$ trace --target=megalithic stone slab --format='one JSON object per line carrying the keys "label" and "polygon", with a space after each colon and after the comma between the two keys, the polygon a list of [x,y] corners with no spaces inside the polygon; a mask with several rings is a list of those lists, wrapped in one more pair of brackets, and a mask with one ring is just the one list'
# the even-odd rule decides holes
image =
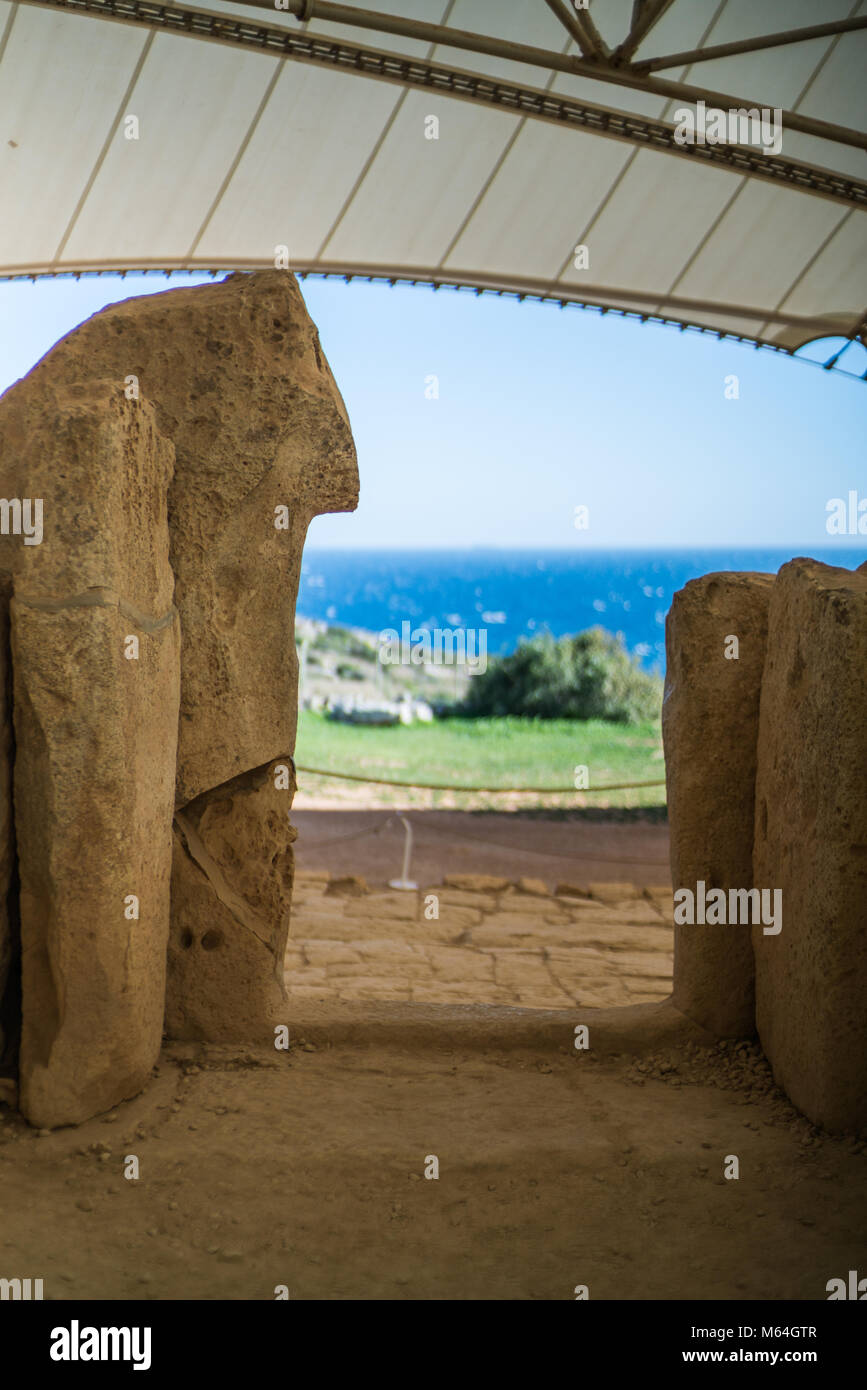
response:
{"label": "megalithic stone slab", "polygon": [[[759,573],[713,573],[691,581],[676,593],[666,623],[667,664],[662,721],[665,756],[673,889],[688,888],[695,894],[701,880],[709,890],[753,887],[754,786],[761,678],[765,657],[768,606],[775,577]],[[720,1038],[751,1036],[754,1032],[754,971],[750,925],[675,925],[673,1004],[680,1010]]]}
{"label": "megalithic stone slab", "polygon": [[149,1076],[161,1042],[168,932],[172,818],[180,684],[180,629],[173,602],[166,507],[174,455],[145,400],[128,401],[113,381],[54,387],[43,375],[19,382],[0,403],[0,453],[17,492],[43,503],[44,533],[39,544],[23,547],[20,536],[2,538],[0,568],[13,575],[11,626],[15,744],[15,828],[20,874],[23,1016],[19,1070],[21,1108],[32,1124],[46,1128],[81,1121],[140,1091]]}
{"label": "megalithic stone slab", "polygon": [[318,513],[353,509],[358,497],[357,461],[346,411],[293,275],[277,270],[231,275],[223,282],[132,299],[107,307],[59,342],[30,375],[58,382],[102,375],[153,402],[159,428],[175,445],[176,463],[169,501],[173,569],[184,640],[176,802],[179,806],[294,747],[297,712],[297,663],[292,631],[303,544],[310,519]]}
{"label": "megalithic stone slab", "polygon": [[11,667],[9,644],[9,601],[11,594],[11,579],[0,573],[0,1076],[6,1070],[13,1072],[17,1061],[18,1035],[20,1027],[20,987],[18,981],[20,943],[18,933],[16,904],[9,901],[16,870],[12,800],[13,740],[12,736]]}
{"label": "megalithic stone slab", "polygon": [[289,923],[295,833],[287,818],[295,787],[293,761],[286,757],[205,793],[176,814],[172,885],[172,919],[166,987],[166,1032],[171,1038],[217,1041],[273,1041],[275,1025],[288,1023],[283,967]]}
{"label": "megalithic stone slab", "polygon": [[761,885],[782,890],[782,928],[776,936],[754,927],[757,1020],[760,1039],[778,1082],[798,1108],[816,1124],[836,1132],[867,1127],[867,575],[800,558],[782,567],[770,604],[768,645],[761,699],[756,794],[754,870]]}

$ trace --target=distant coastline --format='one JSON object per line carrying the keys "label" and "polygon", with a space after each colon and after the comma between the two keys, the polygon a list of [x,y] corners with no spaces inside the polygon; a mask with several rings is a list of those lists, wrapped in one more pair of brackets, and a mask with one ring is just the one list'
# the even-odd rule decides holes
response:
{"label": "distant coastline", "polygon": [[546,631],[557,637],[597,625],[622,634],[626,645],[647,670],[664,671],[664,621],[674,593],[690,579],[715,570],[756,570],[774,573],[789,560],[801,554],[850,570],[867,561],[867,548],[832,544],[791,549],[783,547],[728,547],[602,550],[587,548],[554,550],[477,548],[456,550],[358,549],[311,549],[304,552],[297,613],[305,618],[375,634],[409,620],[415,627],[486,628],[488,653],[499,656],[513,650],[521,639]]}

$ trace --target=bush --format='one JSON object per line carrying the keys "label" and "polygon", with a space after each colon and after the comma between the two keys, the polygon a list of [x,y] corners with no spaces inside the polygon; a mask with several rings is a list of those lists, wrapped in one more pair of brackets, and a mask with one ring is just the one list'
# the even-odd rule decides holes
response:
{"label": "bush", "polygon": [[376,648],[347,629],[339,626],[329,626],[325,632],[317,633],[312,644],[313,648],[322,651],[333,652],[348,657],[373,662],[377,655]]}
{"label": "bush", "polygon": [[543,719],[601,719],[627,724],[659,716],[663,685],[659,677],[647,674],[628,653],[621,638],[597,626],[582,633],[557,639],[545,634],[522,642],[514,653],[493,661],[483,673],[473,676],[459,713],[469,717],[499,717],[513,715]]}

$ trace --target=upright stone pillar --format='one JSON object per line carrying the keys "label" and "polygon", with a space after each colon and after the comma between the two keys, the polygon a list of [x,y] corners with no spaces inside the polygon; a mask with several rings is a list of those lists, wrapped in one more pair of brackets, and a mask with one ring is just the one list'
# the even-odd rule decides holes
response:
{"label": "upright stone pillar", "polygon": [[760,1039],[778,1082],[801,1111],[822,1128],[847,1131],[867,1128],[867,572],[834,568],[809,559],[795,559],[780,570],[770,604],[767,657],[762,688],[756,785],[754,869],[757,885],[782,890],[782,928],[776,936],[754,927],[757,1022]]}
{"label": "upright stone pillar", "polygon": [[[135,387],[154,407],[158,427],[175,448],[175,469],[168,501],[171,554],[183,637],[176,793],[172,945],[168,960],[168,1030],[185,1037],[261,1039],[270,1034],[276,1013],[287,1014],[282,977],[292,873],[290,811],[294,788],[253,790],[242,781],[294,751],[298,700],[294,618],[303,547],[309,522],[316,513],[353,509],[358,497],[357,460],[346,411],[294,276],[278,270],[230,276],[221,282],[111,304],[62,340],[33,372],[64,380],[75,378],[85,360],[90,371]],[[236,862],[242,846],[256,865],[258,901],[251,901],[248,870]],[[219,837],[215,827],[231,820],[232,836]],[[220,923],[208,930],[209,915]]]}
{"label": "upright stone pillar", "polygon": [[[665,756],[673,889],[687,888],[696,893],[699,880],[710,888],[750,888],[754,882],[752,862],[755,774],[761,676],[765,657],[768,605],[775,577],[759,573],[713,573],[687,583],[675,596],[666,623],[667,666],[662,721]],[[748,1037],[754,1033],[754,968],[749,925],[675,925],[673,1005],[719,1038]]]}
{"label": "upright stone pillar", "polygon": [[11,578],[0,571],[0,1078],[16,1076],[20,1026],[20,932],[15,894],[16,867],[13,810],[13,741],[11,696],[12,678],[9,625],[9,602],[11,595]]}
{"label": "upright stone pillar", "polygon": [[[0,403],[0,446],[4,489],[43,508],[45,532],[31,543],[14,533],[0,547],[0,848],[0,996],[14,966],[19,872],[23,968],[20,1089],[23,1112],[41,1127],[79,1121],[140,1090],[158,1052],[165,1000],[172,852],[174,864],[168,1024],[186,1036],[262,1040],[286,1016],[282,974],[292,877],[291,827],[297,694],[294,613],[305,534],[314,514],[354,508],[359,493],[356,457],[346,412],[293,275],[274,270],[113,304],[65,337]],[[4,668],[11,653],[15,740],[11,739]],[[10,823],[9,775],[14,756],[15,801]]]}
{"label": "upright stone pillar", "polygon": [[294,276],[285,270],[234,274],[216,283],[130,299],[107,306],[59,342],[30,375],[75,382],[84,372],[114,381],[122,394],[125,382],[153,405],[157,426],[175,448],[175,468],[169,495],[169,522],[176,597],[183,635],[182,676],[176,804],[181,807],[203,793],[294,749],[298,694],[294,615],[304,541],[310,520],[319,513],[354,509],[358,498],[357,462],[347,413]]}
{"label": "upright stone pillar", "polygon": [[148,403],[128,401],[113,381],[53,384],[45,374],[19,382],[0,402],[0,444],[5,486],[41,513],[41,536],[6,535],[0,541],[0,566],[13,580],[10,614],[15,745],[14,820],[20,882],[21,980],[22,1017],[19,1080],[21,1108],[34,1126],[49,1127],[81,1121],[140,1091],[157,1059],[162,1036],[180,675],[180,628],[173,601],[166,502],[174,451],[158,431]]}

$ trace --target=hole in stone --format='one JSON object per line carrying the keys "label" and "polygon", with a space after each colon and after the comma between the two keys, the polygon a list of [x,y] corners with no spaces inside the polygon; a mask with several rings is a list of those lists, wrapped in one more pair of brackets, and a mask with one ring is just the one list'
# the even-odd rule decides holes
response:
{"label": "hole in stone", "polygon": [[181,933],[180,942],[181,948],[185,950],[190,948],[192,946],[194,939],[192,932],[185,930]]}
{"label": "hole in stone", "polygon": [[219,947],[222,943],[223,939],[221,933],[215,930],[210,930],[202,937],[201,944],[204,950],[213,950]]}

